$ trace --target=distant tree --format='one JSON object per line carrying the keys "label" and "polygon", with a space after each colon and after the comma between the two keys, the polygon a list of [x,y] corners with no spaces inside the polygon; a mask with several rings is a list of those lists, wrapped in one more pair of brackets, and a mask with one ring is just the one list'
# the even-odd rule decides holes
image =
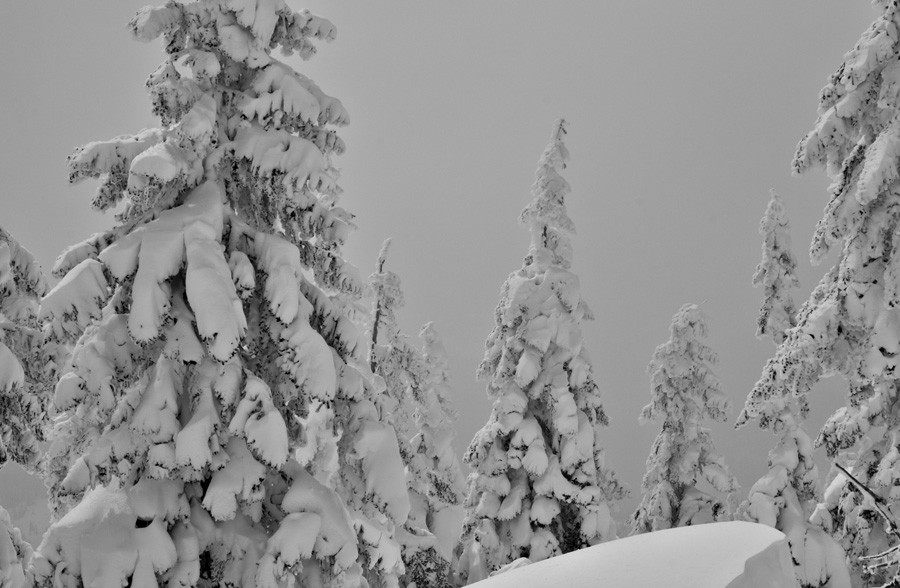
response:
{"label": "distant tree", "polygon": [[424,337],[424,353],[411,346],[399,326],[395,311],[404,305],[400,277],[384,268],[390,240],[386,240],[379,255],[376,272],[370,277],[374,298],[370,335],[370,364],[374,373],[383,378],[386,388],[383,411],[397,432],[398,444],[406,469],[406,481],[412,509],[399,536],[406,572],[401,581],[406,585],[437,588],[450,585],[450,566],[453,546],[458,538],[464,482],[459,462],[452,448],[454,412],[449,396],[447,360],[438,336],[430,323],[424,327],[420,336]]}
{"label": "distant tree", "polygon": [[[896,501],[900,484],[897,447],[900,443],[898,391],[900,344],[900,202],[897,197],[900,144],[900,58],[896,28],[900,13],[896,3],[879,0],[875,4],[882,13],[848,54],[820,94],[819,115],[812,131],[799,144],[792,166],[797,173],[822,165],[832,179],[831,198],[816,229],[810,251],[812,262],[821,263],[832,249],[838,249],[837,261],[799,311],[796,328],[791,329],[748,397],[738,425],[757,418],[761,426],[780,431],[791,426],[784,416],[806,416],[809,392],[821,377],[838,374],[848,382],[848,402],[826,422],[815,443],[824,446],[829,456],[849,466],[853,473],[888,503]],[[825,492],[824,502],[811,517],[830,531],[846,551],[857,585],[876,586],[900,580],[888,573],[889,567],[867,570],[860,557],[879,553],[896,543],[873,506],[843,475],[836,476]],[[798,409],[785,412],[794,403]]]}
{"label": "distant tree", "polygon": [[342,104],[271,54],[274,48],[310,58],[315,40],[330,41],[336,36],[333,24],[306,11],[294,12],[281,0],[203,0],[142,8],[129,26],[139,41],[162,38],[167,58],[147,82],[161,127],[78,148],[68,160],[70,179],[100,178],[95,209],[119,208],[118,226],[66,250],[54,268],[61,281],[42,301],[52,340],[75,346],[54,391],[56,419],[46,466],[56,518],[35,556],[34,574],[39,587],[224,586],[236,588],[397,586],[403,567],[394,530],[405,523],[410,509],[395,432],[381,411],[381,394],[366,363],[360,334],[333,297],[360,297],[365,285],[358,272],[343,260],[340,248],[349,231],[349,214],[339,207],[331,157],[344,149],[334,128],[349,122]]}
{"label": "distant tree", "polygon": [[[727,520],[731,515],[729,503],[739,486],[714,446],[709,430],[700,424],[705,419],[725,421],[729,404],[711,367],[717,360],[715,353],[703,340],[707,335],[705,316],[696,304],[686,304],[674,315],[670,329],[670,340],[656,348],[648,368],[651,384],[651,402],[641,411],[640,424],[663,420],[662,429],[653,444],[642,483],[643,499],[632,518],[633,532],[641,533],[713,521]],[[711,489],[704,488],[704,483],[710,484]]]}
{"label": "distant tree", "polygon": [[771,198],[760,224],[759,232],[763,235],[762,259],[756,269],[752,281],[754,287],[764,286],[764,300],[760,309],[756,334],[759,339],[769,335],[777,345],[784,341],[786,331],[794,326],[796,309],[789,290],[799,287],[799,282],[795,274],[796,261],[792,253],[789,226],[783,203],[774,190],[771,190]]}
{"label": "distant tree", "polygon": [[35,469],[40,453],[38,442],[44,440],[46,407],[50,393],[50,379],[54,366],[51,358],[42,347],[42,335],[38,317],[38,301],[46,292],[45,278],[33,256],[6,231],[0,228],[0,466],[11,460],[30,469]]}
{"label": "distant tree", "polygon": [[454,424],[458,416],[451,399],[449,362],[441,338],[430,321],[422,327],[419,336],[422,340],[424,365],[423,380],[414,392],[417,398],[415,417],[417,432],[411,443],[415,458],[424,464],[419,467],[426,472],[426,482],[421,493],[425,497],[426,509],[425,518],[429,528],[436,537],[443,556],[450,560],[455,545],[459,538],[463,512],[462,504],[465,497],[466,483],[459,460],[452,444],[455,436]]}
{"label": "distant tree", "polygon": [[616,537],[616,527],[610,515],[610,505],[626,493],[605,460],[599,433],[608,422],[584,347],[579,323],[593,316],[580,295],[578,277],[569,270],[572,260],[570,237],[575,228],[566,211],[564,200],[570,185],[559,175],[569,157],[564,142],[565,121],[556,122],[550,143],[539,160],[532,201],[522,212],[521,219],[531,230],[531,247],[521,269],[510,276],[502,287],[495,325],[487,341],[485,356],[478,370],[479,377],[488,379],[487,393],[494,403],[489,421],[474,437],[464,458],[472,469],[460,553],[461,580],[472,582],[522,556],[537,561]]}
{"label": "distant tree", "polygon": [[[798,581],[803,588],[850,586],[842,548],[819,526],[808,522],[822,494],[818,468],[815,462],[812,441],[804,429],[797,404],[788,401],[779,418],[784,426],[778,444],[768,455],[768,471],[751,487],[747,500],[739,507],[740,518],[770,526],[786,533]],[[764,301],[759,313],[757,338],[769,337],[776,347],[785,340],[787,331],[796,325],[796,309],[789,289],[800,286],[795,274],[796,262],[791,251],[789,228],[782,201],[773,189],[766,212],[760,223],[760,232],[764,237],[762,260],[753,277],[753,286],[764,286]]]}

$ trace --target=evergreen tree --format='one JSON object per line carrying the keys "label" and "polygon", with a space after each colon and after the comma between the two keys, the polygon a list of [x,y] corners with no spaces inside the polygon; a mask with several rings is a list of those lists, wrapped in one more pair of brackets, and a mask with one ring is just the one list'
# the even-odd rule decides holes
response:
{"label": "evergreen tree", "polygon": [[30,469],[36,467],[40,452],[38,442],[44,439],[45,416],[53,364],[41,346],[42,336],[38,319],[38,300],[46,291],[45,279],[33,256],[7,232],[0,228],[0,467],[7,461],[13,461]]}
{"label": "evergreen tree", "polygon": [[[651,384],[651,402],[643,408],[640,417],[641,424],[663,420],[662,430],[653,443],[642,484],[643,500],[632,517],[633,532],[640,533],[727,519],[731,515],[729,503],[739,486],[715,448],[708,429],[700,425],[703,419],[725,421],[729,404],[711,367],[717,360],[715,353],[702,340],[708,335],[705,317],[697,305],[687,303],[674,315],[670,329],[670,340],[656,348],[648,368]],[[728,495],[725,499],[703,487],[705,481],[714,491]]]}
{"label": "evergreen tree", "polygon": [[570,237],[575,228],[566,211],[564,200],[570,185],[559,175],[569,157],[564,142],[565,121],[556,122],[550,143],[539,160],[532,201],[522,212],[521,219],[531,230],[531,247],[521,270],[511,274],[503,286],[493,329],[487,340],[485,356],[478,370],[479,377],[488,379],[487,393],[494,403],[488,423],[476,434],[464,458],[474,472],[470,475],[460,559],[461,580],[472,582],[522,556],[536,561],[614,538],[617,532],[609,511],[612,503],[626,493],[605,461],[599,434],[607,422],[580,330],[581,320],[593,318],[580,293],[578,276],[569,271],[572,260]]}
{"label": "evergreen tree", "polygon": [[789,227],[783,203],[774,190],[771,190],[771,198],[760,224],[759,232],[764,236],[761,261],[756,268],[752,281],[754,287],[764,286],[764,299],[758,316],[757,338],[770,336],[777,345],[784,341],[786,330],[795,326],[796,309],[789,290],[800,286],[795,274],[796,262],[791,250]]}
{"label": "evergreen tree", "polygon": [[[459,505],[462,499],[463,483],[460,467],[451,447],[453,414],[446,394],[434,387],[445,386],[446,372],[445,358],[435,357],[426,358],[410,344],[399,328],[395,311],[403,306],[404,302],[399,275],[384,268],[390,240],[386,240],[379,255],[376,273],[369,277],[375,295],[370,332],[370,362],[373,372],[385,380],[384,413],[388,414],[396,432],[406,471],[406,482],[411,504],[409,517],[398,536],[406,571],[402,581],[404,585],[437,588],[450,586],[450,558],[452,546],[447,537],[438,537],[445,529],[446,509]],[[431,347],[440,346],[433,331],[429,330]],[[457,478],[448,478],[448,472],[452,472],[454,465]],[[458,528],[452,541],[458,538]]]}
{"label": "evergreen tree", "polygon": [[341,103],[271,54],[275,48],[307,58],[314,53],[313,41],[334,39],[333,24],[306,11],[294,12],[281,0],[202,0],[143,8],[129,24],[134,36],[143,42],[162,37],[167,58],[146,83],[162,127],[78,148],[68,160],[70,179],[100,178],[94,205],[100,211],[120,206],[117,226],[65,251],[54,267],[60,282],[42,301],[52,340],[75,345],[56,387],[53,401],[58,412],[47,462],[48,481],[57,518],[35,556],[34,573],[39,586],[223,586],[240,587],[397,586],[403,567],[393,531],[405,522],[410,508],[395,432],[381,411],[380,392],[365,361],[358,331],[334,300],[361,296],[364,284],[357,271],[342,260],[340,248],[348,233],[350,215],[337,205],[338,190],[330,160],[344,148],[334,128],[349,122]]}
{"label": "evergreen tree", "polygon": [[[798,314],[796,328],[790,330],[750,394],[737,425],[757,418],[761,426],[780,431],[791,426],[786,416],[806,416],[809,392],[821,377],[838,374],[848,382],[848,402],[827,421],[816,441],[830,456],[847,464],[860,479],[888,502],[896,500],[900,477],[896,464],[900,439],[897,397],[897,365],[900,354],[900,223],[897,189],[900,128],[898,93],[900,89],[900,50],[897,38],[898,4],[880,0],[874,3],[883,13],[862,36],[820,94],[819,115],[812,131],[800,142],[792,165],[797,173],[822,165],[832,179],[830,200],[813,238],[809,256],[819,264],[833,248],[839,249],[836,265],[827,272]],[[825,493],[824,503],[812,517],[829,529],[847,552],[854,576],[865,585],[875,586],[898,580],[884,567],[868,573],[858,558],[878,553],[894,543],[874,505],[840,475]]]}

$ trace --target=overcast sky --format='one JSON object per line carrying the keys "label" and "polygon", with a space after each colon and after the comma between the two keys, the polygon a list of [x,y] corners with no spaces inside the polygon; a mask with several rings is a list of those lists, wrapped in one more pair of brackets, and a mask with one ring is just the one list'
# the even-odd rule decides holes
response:
{"label": "overcast sky", "polygon": [[[408,306],[399,312],[404,330],[414,338],[423,322],[434,321],[450,354],[460,453],[490,414],[485,385],[474,378],[504,279],[520,267],[530,239],[516,218],[529,199],[535,168],[556,117],[569,119],[569,212],[577,226],[574,270],[597,319],[583,328],[612,424],[605,438],[608,457],[633,492],[618,517],[625,518],[637,503],[644,462],[658,428],[637,426],[639,410],[650,398],[645,369],[655,347],[667,339],[671,316],[686,302],[698,302],[709,317],[710,343],[721,356],[717,372],[733,404],[732,421],[774,347],[753,337],[761,292],[749,286],[762,245],[757,229],[772,187],[782,195],[790,217],[802,288],[794,298],[802,303],[826,268],[810,268],[806,248],[828,197],[823,172],[791,178],[789,166],[795,145],[815,121],[818,91],[876,14],[865,0],[694,0],[634,2],[495,0],[342,2],[288,0],[294,9],[306,7],[335,23],[339,36],[308,63],[290,62],[348,108],[352,124],[341,132],[349,148],[339,160],[344,206],[356,214],[359,228],[345,248],[346,256],[368,276],[384,237],[394,238],[387,267],[401,276]],[[68,187],[64,159],[77,145],[155,126],[142,83],[163,57],[159,45],[132,42],[124,25],[145,0],[54,0],[43,2],[7,2],[0,20],[0,66],[5,84],[0,103],[1,224],[34,252],[47,271],[61,249],[111,225],[113,219],[90,210],[93,183]],[[766,455],[777,439],[753,426],[734,432],[730,424],[714,427],[714,438],[746,491],[765,469]],[[813,398],[812,433],[842,400],[842,383],[830,381]]]}

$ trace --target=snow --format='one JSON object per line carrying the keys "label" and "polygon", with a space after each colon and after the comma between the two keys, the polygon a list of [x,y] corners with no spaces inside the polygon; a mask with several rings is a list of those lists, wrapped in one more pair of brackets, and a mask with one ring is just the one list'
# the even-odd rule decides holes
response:
{"label": "snow", "polygon": [[288,458],[288,438],[286,425],[280,413],[274,406],[270,389],[265,382],[254,376],[248,374],[243,397],[238,406],[228,428],[230,433],[244,436],[250,448],[265,462],[273,467],[280,468]]}
{"label": "snow", "polygon": [[284,12],[287,8],[283,0],[228,0],[224,5],[235,12],[238,23],[251,30],[256,38],[264,45],[269,44],[277,22],[279,13]]}
{"label": "snow", "polygon": [[[93,259],[86,259],[77,265],[42,299],[40,316],[41,320],[50,319],[63,323],[58,327],[53,326],[58,336],[84,329],[91,321],[100,318],[100,306],[108,297],[107,284],[101,263]],[[74,320],[78,328],[67,324],[70,320]]]}
{"label": "snow", "polygon": [[175,456],[177,464],[183,466],[189,465],[195,470],[200,471],[212,461],[212,453],[211,445],[215,438],[215,431],[220,425],[219,416],[214,404],[211,381],[213,377],[212,373],[215,368],[210,362],[205,362],[199,369],[198,382],[194,384],[199,396],[193,409],[191,417],[175,437]]}
{"label": "snow", "polygon": [[335,491],[321,484],[306,471],[294,464],[293,473],[293,482],[282,503],[282,509],[288,513],[309,513],[317,515],[320,519],[316,535],[314,550],[318,558],[335,555],[335,564],[338,570],[346,570],[354,564],[358,556],[355,531],[348,512],[342,500]]}
{"label": "snow", "polygon": [[263,126],[269,125],[273,113],[282,114],[297,118],[304,123],[317,123],[320,117],[320,106],[317,100],[304,86],[293,70],[279,63],[273,63],[259,73],[252,83],[252,88],[259,96],[244,101],[239,108],[247,119],[252,120],[255,116]]}
{"label": "snow", "polygon": [[398,524],[402,524],[408,517],[410,510],[409,496],[406,489],[404,465],[400,456],[396,434],[393,427],[378,422],[365,420],[362,424],[354,440],[354,450],[357,457],[362,460],[366,478],[365,482],[367,495],[371,496],[372,502]]}
{"label": "snow", "polygon": [[[157,587],[156,575],[172,566],[177,558],[175,547],[166,530],[166,523],[159,517],[143,527],[135,525],[138,518],[132,505],[132,498],[137,488],[129,494],[114,484],[109,487],[98,487],[88,491],[82,501],[49,530],[39,548],[35,560],[35,575],[38,582],[47,582],[52,571],[51,565],[63,560],[68,564],[55,570],[65,586],[80,574],[83,578],[84,585],[96,588],[119,588],[127,584],[130,577],[132,587]],[[135,506],[140,507],[141,497],[136,497]]]}
{"label": "snow", "polygon": [[285,344],[283,369],[290,375],[293,382],[304,395],[325,401],[332,400],[336,392],[337,376],[332,351],[322,336],[313,329],[305,318],[298,317],[290,326],[282,331],[281,336]]}
{"label": "snow", "polygon": [[[14,354],[7,346],[0,341],[0,392],[9,392],[22,386],[25,381],[25,376],[23,368]],[[2,336],[2,331],[0,331],[0,336]]]}
{"label": "snow", "polygon": [[264,45],[249,32],[227,15],[219,14],[218,33],[220,46],[225,54],[238,62],[244,63],[250,67],[255,68],[262,67],[270,63],[271,59],[265,49],[267,43]]}
{"label": "snow", "polygon": [[167,5],[158,7],[146,6],[140,9],[130,22],[129,27],[134,37],[143,42],[148,42],[154,39],[164,32],[176,26],[178,20],[181,15],[181,8]]}
{"label": "snow", "polygon": [[605,543],[507,571],[471,585],[478,588],[538,588],[564,586],[568,588],[626,588],[660,586],[673,588],[797,588],[786,539],[782,533],[764,525],[742,522],[725,522],[659,531]]}
{"label": "snow", "polygon": [[270,312],[284,324],[289,324],[297,318],[306,322],[312,311],[312,306],[302,295],[298,287],[300,279],[301,263],[298,249],[282,238],[260,232],[253,237],[254,253],[258,261],[259,268],[266,276],[264,293],[265,297],[270,303]]}
{"label": "snow", "polygon": [[22,540],[20,530],[12,525],[9,513],[0,505],[0,588],[25,588],[31,584],[28,569],[30,563],[31,553],[31,546]]}
{"label": "snow", "polygon": [[266,474],[266,468],[253,457],[243,439],[234,436],[226,447],[226,452],[229,456],[228,464],[222,469],[214,473],[204,496],[203,505],[217,521],[232,520],[236,516],[239,498],[243,503],[259,502],[264,496],[261,486]]}
{"label": "snow", "polygon": [[311,188],[330,193],[335,189],[334,179],[329,175],[328,167],[322,152],[310,141],[290,134],[282,130],[267,130],[255,123],[245,123],[239,130],[233,142],[235,156],[249,161],[255,174],[265,178],[271,178],[276,172],[283,175],[282,182],[284,186],[302,186],[308,183]]}

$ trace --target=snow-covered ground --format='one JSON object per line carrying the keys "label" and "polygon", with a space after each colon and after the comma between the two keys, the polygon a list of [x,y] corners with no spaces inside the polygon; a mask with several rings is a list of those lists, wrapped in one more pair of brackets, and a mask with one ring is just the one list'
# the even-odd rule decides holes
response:
{"label": "snow-covered ground", "polygon": [[670,588],[798,588],[785,535],[769,526],[744,522],[723,522],[660,531],[617,540],[507,571],[471,585],[478,588],[626,588],[663,586]]}

